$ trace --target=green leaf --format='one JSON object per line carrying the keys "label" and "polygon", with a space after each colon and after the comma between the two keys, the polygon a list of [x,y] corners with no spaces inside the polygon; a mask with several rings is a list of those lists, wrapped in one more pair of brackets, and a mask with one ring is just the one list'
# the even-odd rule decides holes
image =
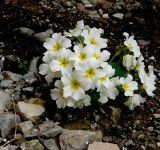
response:
{"label": "green leaf", "polygon": [[27,62],[29,61],[25,60],[24,59],[23,64],[27,65],[29,63]]}
{"label": "green leaf", "polygon": [[84,45],[84,40],[82,36],[78,36],[77,39],[80,44]]}
{"label": "green leaf", "polygon": [[111,63],[111,65],[115,70],[115,75],[113,76],[126,77],[127,77],[128,73],[128,71],[119,63]]}

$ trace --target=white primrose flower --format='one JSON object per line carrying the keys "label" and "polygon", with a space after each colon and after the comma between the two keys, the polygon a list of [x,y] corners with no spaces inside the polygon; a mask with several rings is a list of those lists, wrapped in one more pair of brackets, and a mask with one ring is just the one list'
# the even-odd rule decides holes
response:
{"label": "white primrose flower", "polygon": [[43,58],[43,61],[46,63],[42,63],[39,67],[39,74],[44,75],[45,75],[45,78],[48,83],[51,83],[53,79],[53,78],[57,77],[61,77],[61,73],[59,71],[57,72],[52,72],[51,69],[50,64],[51,60],[55,59],[55,57],[49,53],[47,52],[46,52]]}
{"label": "white primrose flower", "polygon": [[94,62],[96,59],[97,63],[100,63],[108,60],[109,59],[111,54],[109,54],[111,53],[106,50],[101,51],[100,49],[91,45],[90,46],[86,46],[86,50],[90,56],[90,58],[95,59]]}
{"label": "white primrose flower", "polygon": [[133,79],[132,75],[129,74],[127,77],[128,78],[121,77],[120,79],[120,83],[121,83],[124,90],[124,95],[127,96],[133,96],[133,91],[138,89],[138,84],[135,80],[134,82]]}
{"label": "white primrose flower", "polygon": [[89,50],[88,52],[86,48],[88,48],[86,46],[84,47],[80,44],[76,45],[74,47],[74,52],[72,56],[71,55],[70,60],[73,60],[75,62],[75,66],[77,63],[81,63],[85,61],[89,58]]}
{"label": "white primrose flower", "polygon": [[49,64],[46,64],[44,63],[40,65],[39,68],[39,74],[44,75],[45,75],[45,78],[48,83],[51,83],[53,79],[53,78],[57,78],[61,77],[61,73],[59,72],[52,72],[50,68]]}
{"label": "white primrose flower", "polygon": [[142,71],[144,71],[145,67],[144,62],[143,63],[144,58],[145,57],[141,56],[136,60],[135,66],[136,67],[134,67],[137,72],[138,70],[138,73]]}
{"label": "white primrose flower", "polygon": [[102,29],[98,29],[94,27],[95,28],[92,28],[89,30],[84,29],[82,33],[81,34],[84,38],[84,43],[89,46],[91,45],[99,49],[104,48],[108,47],[107,46],[107,44],[108,40],[106,39],[101,38],[101,33],[102,35],[103,31]]}
{"label": "white primrose flower", "polygon": [[134,94],[133,96],[128,98],[128,99],[124,104],[129,107],[130,110],[135,110],[133,109],[137,106],[140,106],[140,104],[145,102],[146,101],[142,96],[138,94]]}
{"label": "white primrose flower", "polygon": [[110,80],[112,84],[112,86],[111,87],[107,89],[103,88],[104,89],[100,91],[100,97],[99,102],[101,102],[103,104],[109,101],[107,100],[110,99],[115,100],[116,98],[119,94],[119,92],[117,88],[115,87],[120,85],[119,77],[113,77],[115,78],[111,78]]}
{"label": "white primrose flower", "polygon": [[52,38],[47,38],[43,45],[49,52],[56,56],[59,54],[62,49],[65,49],[71,47],[71,40],[61,35],[61,33],[56,33],[52,35]]}
{"label": "white primrose flower", "polygon": [[71,50],[67,49],[63,49],[59,55],[60,56],[56,58],[58,59],[53,59],[51,63],[50,62],[50,67],[53,72],[61,71],[61,73],[67,72],[70,73],[72,69],[73,65],[73,64],[69,59],[72,54]]}
{"label": "white primrose flower", "polygon": [[154,96],[153,90],[154,91],[156,89],[155,84],[156,84],[155,79],[156,81],[156,76],[154,74],[153,70],[153,66],[149,66],[148,69],[149,69],[149,73],[148,74],[144,71],[142,72],[141,70],[140,74],[140,78],[141,82],[143,85],[143,87],[148,95],[150,96]]}
{"label": "white primrose flower", "polygon": [[79,36],[82,32],[82,31],[84,28],[84,21],[82,20],[80,21],[78,21],[76,26],[75,29],[69,30],[69,32],[64,32],[64,35],[68,37],[75,37]]}
{"label": "white primrose flower", "polygon": [[76,108],[80,108],[81,109],[85,106],[90,106],[91,105],[90,101],[91,103],[91,97],[87,94],[85,94],[84,98],[79,100],[78,102],[77,100],[73,107]]}
{"label": "white primrose flower", "polygon": [[63,95],[64,91],[63,90],[63,85],[61,81],[59,80],[58,79],[55,83],[55,87],[57,88],[51,89],[51,98],[54,100],[56,100],[57,107],[60,108],[65,108],[66,106],[71,107],[73,107],[75,102],[76,102],[72,97],[64,98]]}
{"label": "white primrose flower", "polygon": [[43,62],[44,62],[48,64],[54,59],[56,59],[56,58],[53,54],[48,51],[47,50],[44,54],[43,59],[42,57]]}
{"label": "white primrose flower", "polygon": [[136,62],[136,61],[133,55],[130,55],[128,54],[124,56],[123,59],[123,65],[129,72],[129,70],[133,70],[135,66]]}
{"label": "white primrose flower", "polygon": [[101,66],[103,67],[103,69],[99,69],[98,73],[97,74],[97,80],[98,80],[96,84],[97,86],[97,91],[101,91],[105,88],[109,89],[109,88],[113,87],[113,85],[110,79],[115,73],[115,69],[111,68],[113,67],[111,66],[106,62],[103,62]]}
{"label": "white primrose flower", "polygon": [[76,70],[78,70],[81,77],[82,78],[86,81],[85,88],[85,90],[94,89],[96,85],[96,82],[98,70],[99,64],[98,64],[92,60],[89,59],[89,60],[83,63],[77,65]]}
{"label": "white primrose flower", "polygon": [[77,101],[81,99],[85,96],[85,92],[84,87],[87,83],[84,80],[79,74],[78,72],[74,71],[69,74],[70,73],[64,73],[62,77],[61,78],[62,82],[64,86],[63,90],[64,90],[63,96],[66,98],[69,97],[71,97]]}
{"label": "white primrose flower", "polygon": [[141,56],[140,47],[139,47],[137,42],[134,38],[134,36],[130,36],[129,38],[129,34],[125,32],[123,34],[126,38],[125,42],[124,40],[124,45],[126,45],[131,52],[133,52],[135,58],[138,57],[140,57]]}
{"label": "white primrose flower", "polygon": [[103,104],[108,102],[108,98],[109,99],[115,100],[116,98],[119,94],[119,92],[115,86],[110,87],[109,89],[105,89],[104,91],[104,88],[101,92],[100,90],[100,97],[98,101],[102,103]]}

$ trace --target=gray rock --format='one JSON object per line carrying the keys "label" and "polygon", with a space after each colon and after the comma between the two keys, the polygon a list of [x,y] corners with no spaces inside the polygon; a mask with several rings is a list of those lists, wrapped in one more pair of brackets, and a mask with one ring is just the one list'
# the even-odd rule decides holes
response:
{"label": "gray rock", "polygon": [[2,73],[0,71],[0,81],[4,79],[4,77]]}
{"label": "gray rock", "polygon": [[123,19],[124,15],[123,13],[116,13],[112,15],[112,16],[121,20]]}
{"label": "gray rock", "polygon": [[108,20],[109,16],[106,12],[106,14],[103,14],[102,17],[106,19],[107,18]]}
{"label": "gray rock", "polygon": [[144,139],[145,137],[145,135],[144,134],[140,134],[138,137],[138,139]]}
{"label": "gray rock", "polygon": [[22,89],[24,90],[22,91],[27,92],[32,92],[33,91],[33,87],[27,87]]}
{"label": "gray rock", "polygon": [[136,144],[131,140],[127,140],[129,141],[125,142],[125,145],[128,146],[134,146]]}
{"label": "gray rock", "polygon": [[86,4],[85,7],[88,8],[92,8],[93,6],[93,4]]}
{"label": "gray rock", "polygon": [[157,119],[160,119],[160,114],[158,113],[152,115]]}
{"label": "gray rock", "polygon": [[145,150],[146,149],[144,145],[142,145],[139,147],[143,150]]}
{"label": "gray rock", "polygon": [[1,87],[4,88],[10,88],[12,85],[13,81],[11,80],[2,80],[0,84]]}
{"label": "gray rock", "polygon": [[24,27],[20,27],[16,28],[12,31],[18,32],[25,35],[30,36],[34,34],[34,31],[31,29]]}
{"label": "gray rock", "polygon": [[38,70],[37,71],[37,66],[39,58],[40,57],[37,57],[33,59],[30,64],[29,68],[29,72],[33,72],[33,73],[37,74]]}
{"label": "gray rock", "polygon": [[26,122],[22,122],[18,124],[19,129],[21,130],[24,135],[27,131],[28,131],[34,127],[32,122],[30,121],[24,121]]}
{"label": "gray rock", "polygon": [[7,92],[0,91],[0,112],[3,112],[6,107],[11,101],[12,99],[9,94],[5,93]]}
{"label": "gray rock", "polygon": [[8,145],[4,147],[0,147],[0,150],[17,150],[18,146],[14,145]]}
{"label": "gray rock", "polygon": [[37,80],[37,78],[36,78],[34,73],[32,72],[28,72],[28,73],[23,76],[23,77],[26,82],[27,83],[31,84]]}
{"label": "gray rock", "polygon": [[33,128],[27,132],[24,136],[25,137],[31,137],[44,136],[48,138],[53,138],[58,135],[62,132],[62,128],[56,125],[55,124],[53,121],[46,121],[36,127]]}
{"label": "gray rock", "polygon": [[27,141],[21,144],[21,146],[20,146],[22,150],[44,150],[44,148],[42,144],[40,144],[38,140],[33,140],[31,141]]}
{"label": "gray rock", "polygon": [[58,148],[54,139],[47,139],[49,140],[45,140],[44,143],[45,147],[49,150],[59,150],[59,148]]}
{"label": "gray rock", "polygon": [[70,7],[74,6],[73,5],[72,1],[66,1],[64,2],[65,6]]}
{"label": "gray rock", "polygon": [[38,41],[43,42],[44,42],[46,38],[48,38],[53,34],[53,30],[51,29],[49,29],[44,32],[42,32],[34,34],[34,36],[32,36],[38,40]]}
{"label": "gray rock", "polygon": [[4,71],[3,74],[4,78],[7,79],[11,80],[16,81],[16,82],[21,80],[22,79],[22,75],[18,74],[8,71]]}
{"label": "gray rock", "polygon": [[103,139],[103,141],[110,143],[112,142],[112,137],[110,136],[104,136]]}
{"label": "gray rock", "polygon": [[90,0],[81,0],[81,1],[84,5],[89,4],[91,4]]}
{"label": "gray rock", "polygon": [[39,119],[41,115],[45,112],[45,108],[42,106],[38,104],[27,103],[23,102],[18,102],[16,106],[17,106],[16,109],[17,107],[17,112],[19,113],[24,120],[29,120],[33,122],[34,122]]}
{"label": "gray rock", "polygon": [[90,144],[89,145],[87,150],[120,150],[120,149],[117,144],[110,143],[100,142],[94,142]]}
{"label": "gray rock", "polygon": [[155,129],[152,127],[148,127],[148,131],[153,131]]}
{"label": "gray rock", "polygon": [[92,18],[97,18],[95,19],[100,18],[101,18],[97,11],[97,10],[92,11],[90,10],[87,11],[89,17]]}
{"label": "gray rock", "polygon": [[21,121],[21,120],[19,116],[17,114],[15,117],[15,114],[9,113],[3,113],[5,114],[0,114],[0,126],[1,136],[4,138],[9,134],[12,128],[15,128],[15,119],[17,124],[18,123]]}
{"label": "gray rock", "polygon": [[102,134],[96,133],[97,132],[92,132],[80,130],[70,130],[64,129],[63,128],[62,133],[59,138],[60,142],[61,150],[85,150],[88,146],[88,144],[93,142],[94,141],[102,141]]}

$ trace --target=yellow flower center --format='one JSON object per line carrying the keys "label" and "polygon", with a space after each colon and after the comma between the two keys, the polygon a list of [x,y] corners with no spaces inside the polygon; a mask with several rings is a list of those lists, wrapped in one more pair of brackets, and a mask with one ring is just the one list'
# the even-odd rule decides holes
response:
{"label": "yellow flower center", "polygon": [[78,90],[80,86],[80,82],[77,80],[72,80],[71,83],[71,88],[75,90]]}
{"label": "yellow flower center", "polygon": [[53,46],[53,51],[58,52],[62,47],[62,45],[60,43],[56,42]]}
{"label": "yellow flower center", "polygon": [[102,84],[106,79],[107,81],[107,78],[105,77],[100,77],[99,79]]}
{"label": "yellow flower center", "polygon": [[86,70],[85,75],[86,78],[93,78],[94,77],[96,73],[95,74],[95,69],[93,68],[89,68],[91,69]]}
{"label": "yellow flower center", "polygon": [[129,87],[128,83],[124,83],[123,85],[123,89],[126,91],[130,90],[129,89]]}
{"label": "yellow flower center", "polygon": [[89,40],[91,44],[96,45],[97,42],[96,42],[94,38],[90,38]]}
{"label": "yellow flower center", "polygon": [[66,66],[70,63],[69,62],[66,58],[63,58],[59,60],[59,65],[65,68],[66,67],[68,67]]}
{"label": "yellow flower center", "polygon": [[94,59],[100,59],[101,58],[100,55],[99,55],[95,53],[93,56],[94,57],[96,58]]}
{"label": "yellow flower center", "polygon": [[132,43],[128,43],[127,45],[128,47],[132,47]]}
{"label": "yellow flower center", "polygon": [[140,70],[140,64],[136,64],[135,68],[136,70]]}
{"label": "yellow flower center", "polygon": [[87,54],[83,52],[80,52],[79,57],[80,60],[82,61],[87,59]]}

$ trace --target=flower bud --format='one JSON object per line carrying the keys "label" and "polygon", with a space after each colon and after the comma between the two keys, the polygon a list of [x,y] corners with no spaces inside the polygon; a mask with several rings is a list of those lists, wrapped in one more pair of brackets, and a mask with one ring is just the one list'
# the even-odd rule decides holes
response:
{"label": "flower bud", "polygon": [[134,57],[135,56],[131,55],[128,54],[124,56],[123,59],[123,65],[128,71],[134,69],[134,68],[136,61],[134,58]]}

